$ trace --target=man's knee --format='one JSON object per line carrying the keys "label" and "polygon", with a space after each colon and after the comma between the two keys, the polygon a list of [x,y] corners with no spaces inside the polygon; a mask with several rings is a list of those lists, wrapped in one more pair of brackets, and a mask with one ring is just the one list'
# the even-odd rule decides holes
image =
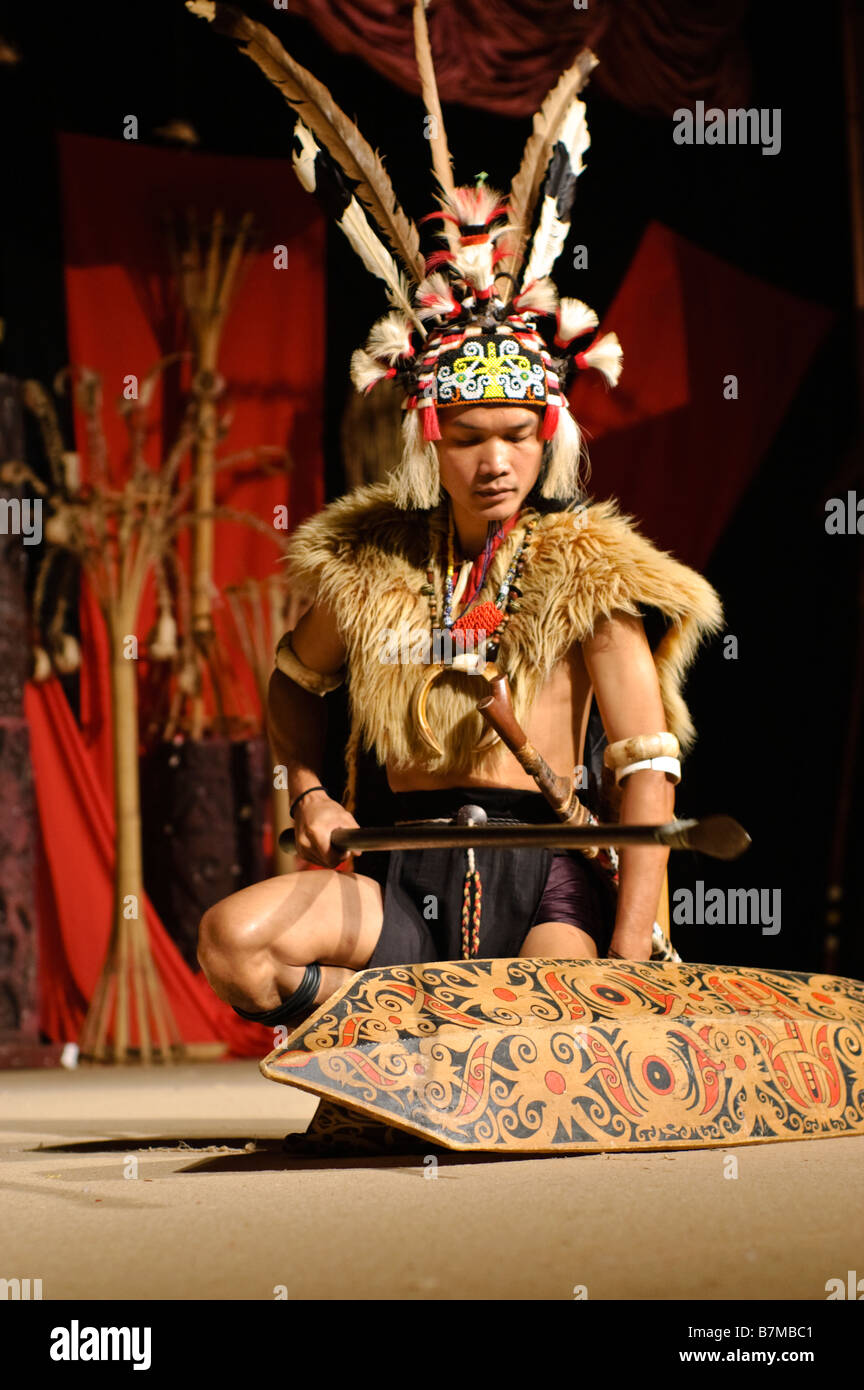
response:
{"label": "man's knee", "polygon": [[204,975],[214,992],[226,1002],[255,1010],[265,1010],[278,1004],[281,993],[290,993],[299,987],[305,977],[305,964],[275,960],[268,936],[262,937],[260,923],[245,910],[244,894],[239,893],[217,902],[205,911],[199,924],[197,956]]}
{"label": "man's knee", "polygon": [[235,953],[239,944],[239,936],[233,916],[227,906],[229,900],[225,899],[214,904],[204,912],[198,926],[198,959],[203,969],[207,962],[213,962],[215,958]]}
{"label": "man's knee", "polygon": [[214,904],[205,911],[199,924],[197,957],[203,972],[211,986],[220,997],[227,997],[226,991],[233,994],[239,992],[246,996],[257,994],[264,965],[260,949],[254,949],[249,937],[248,926],[238,914],[236,902],[230,897]]}

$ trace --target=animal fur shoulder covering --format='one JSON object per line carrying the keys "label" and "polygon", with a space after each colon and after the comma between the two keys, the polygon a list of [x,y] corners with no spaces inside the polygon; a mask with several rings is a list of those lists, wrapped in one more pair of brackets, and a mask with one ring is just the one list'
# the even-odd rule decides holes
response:
{"label": "animal fur shoulder covering", "polygon": [[[421,647],[430,630],[428,599],[421,591],[431,559],[440,596],[446,547],[446,505],[430,511],[404,511],[395,506],[389,482],[360,487],[300,525],[290,539],[287,557],[290,585],[330,609],[346,647],[354,738],[375,749],[380,763],[419,764],[431,771],[490,770],[502,746],[477,756],[472,748],[485,727],[476,711],[477,679],[450,670],[433,686],[428,703],[429,720],[444,745],[444,758],[432,754],[417,739],[410,716],[411,694],[422,667]],[[680,689],[701,640],[722,627],[722,609],[716,592],[702,576],[647,540],[610,499],[574,511],[543,514],[526,553],[520,612],[513,614],[501,641],[498,663],[508,674],[515,712],[521,722],[555,665],[591,635],[598,620],[619,611],[646,618],[668,726],[686,751],[696,735]],[[517,523],[495,554],[483,593],[493,599],[524,531]],[[387,657],[398,632],[402,659]],[[403,654],[417,641],[417,656],[407,662]]]}

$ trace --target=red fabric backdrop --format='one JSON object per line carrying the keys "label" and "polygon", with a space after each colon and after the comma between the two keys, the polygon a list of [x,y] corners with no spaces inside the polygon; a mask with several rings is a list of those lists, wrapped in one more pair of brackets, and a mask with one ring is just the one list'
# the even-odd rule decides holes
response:
{"label": "red fabric backdrop", "polygon": [[[650,223],[601,328],[617,332],[623,347],[623,370],[617,389],[606,392],[596,372],[579,376],[569,398],[585,433],[592,466],[589,490],[597,496],[615,495],[652,538],[697,568],[704,567],[777,431],[808,366],[834,319],[831,311],[759,281],[688,242],[659,223]],[[737,399],[724,399],[724,380],[730,374],[737,378]]]}
{"label": "red fabric backdrop", "polygon": [[[204,229],[218,207],[232,223],[247,209],[255,213],[256,253],[240,284],[223,336],[220,368],[230,385],[227,407],[233,418],[222,454],[262,445],[288,448],[293,463],[290,472],[239,480],[221,476],[216,499],[271,521],[275,504],[288,504],[291,526],[324,503],[320,446],[324,367],[324,225],[312,201],[297,188],[289,162],[173,152],[87,137],[63,135],[60,139],[69,361],[101,372],[105,399],[104,422],[114,477],[123,478],[126,431],[114,407],[128,373],[142,378],[158,358],[185,345],[168,289],[170,282],[162,216],[194,206]],[[86,592],[82,604],[82,731],[76,724],[57,682],[27,691],[38,805],[42,834],[40,898],[43,940],[43,1028],[53,1039],[75,1040],[106,949],[111,915],[113,802],[106,640],[99,612]],[[202,977],[189,972],[148,902],[147,915],[153,950],[184,1040],[228,1039],[235,1051],[260,1053],[272,1035],[243,1021],[215,999]],[[274,572],[278,550],[259,534],[238,524],[218,524],[214,575],[218,586]],[[157,402],[151,461],[156,461],[175,424],[167,398]],[[220,613],[216,626],[237,668],[244,662]],[[273,247],[287,246],[287,270],[275,269]],[[145,636],[153,612],[149,599],[137,628]],[[87,458],[79,419],[76,434],[86,478]]]}
{"label": "red fabric backdrop", "polygon": [[[171,293],[163,218],[169,212],[185,221],[186,207],[196,207],[205,248],[207,225],[216,209],[222,209],[230,226],[247,210],[254,212],[256,253],[242,277],[222,335],[219,370],[229,383],[230,432],[220,452],[224,455],[264,444],[287,448],[293,463],[287,475],[263,477],[217,474],[217,499],[265,520],[272,519],[274,505],[288,503],[291,525],[320,507],[324,499],[321,448],[324,352],[324,224],[313,201],[300,190],[288,161],[240,159],[139,147],[132,143],[63,134],[60,139],[69,361],[98,370],[103,376],[105,431],[116,477],[125,477],[126,428],[114,406],[128,373],[142,378],[159,358],[189,345]],[[82,672],[82,722],[104,783],[110,790],[111,755],[104,631],[97,612],[81,614],[91,655]],[[279,551],[257,532],[241,525],[219,523],[213,575],[218,586],[272,573]],[[157,392],[150,454],[153,462],[177,425],[177,409],[161,411]],[[235,641],[227,616],[218,611],[214,617],[221,640],[231,648]],[[138,634],[146,634],[154,611],[148,598],[143,606]],[[287,269],[274,269],[273,247],[287,246]],[[86,477],[86,455],[82,447],[82,471]]]}
{"label": "red fabric backdrop", "polygon": [[[27,686],[25,706],[30,727],[33,764],[42,839],[39,852],[38,903],[40,922],[41,1029],[55,1041],[76,1041],[106,953],[112,912],[114,824],[105,791],[58,681]],[[237,1055],[263,1055],[272,1045],[272,1031],[244,1021],[214,995],[203,975],[191,972],[145,896],[144,908],[154,961],[182,1038],[189,1043],[225,1040]]]}
{"label": "red fabric backdrop", "polygon": [[[740,33],[749,6],[746,0],[659,0],[595,0],[579,9],[570,0],[433,0],[427,14],[441,98],[513,116],[530,116],[582,45],[589,45],[602,61],[591,79],[592,86],[630,108],[668,115],[679,106],[703,99],[708,105],[739,106],[749,100],[749,59]],[[287,9],[312,21],[332,47],[358,55],[378,72],[409,91],[420,92],[413,46],[412,0],[287,0]],[[290,26],[270,23],[290,51]]]}

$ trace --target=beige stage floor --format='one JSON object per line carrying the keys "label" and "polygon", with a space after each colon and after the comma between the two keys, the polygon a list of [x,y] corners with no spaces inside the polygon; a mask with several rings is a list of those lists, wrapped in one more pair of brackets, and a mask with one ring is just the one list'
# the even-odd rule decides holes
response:
{"label": "beige stage floor", "polygon": [[[316,1102],[296,1090],[266,1081],[252,1062],[227,1062],[145,1072],[121,1069],[0,1073],[0,1278],[41,1278],[44,1299],[271,1299],[280,1285],[291,1299],[572,1299],[574,1286],[585,1286],[589,1299],[825,1299],[825,1281],[864,1267],[864,1137],[681,1152],[508,1160],[446,1156],[429,1179],[421,1158],[297,1161],[280,1154],[281,1136],[304,1128]],[[738,1160],[738,1178],[728,1177],[730,1154]]]}

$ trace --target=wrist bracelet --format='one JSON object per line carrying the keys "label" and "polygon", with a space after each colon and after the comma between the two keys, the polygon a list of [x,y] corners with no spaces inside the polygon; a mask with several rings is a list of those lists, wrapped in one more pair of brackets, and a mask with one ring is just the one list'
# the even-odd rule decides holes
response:
{"label": "wrist bracelet", "polygon": [[296,797],[289,807],[289,816],[293,818],[294,810],[300,801],[307,795],[314,791],[319,790],[326,792],[326,788],[319,784],[308,788]]}

